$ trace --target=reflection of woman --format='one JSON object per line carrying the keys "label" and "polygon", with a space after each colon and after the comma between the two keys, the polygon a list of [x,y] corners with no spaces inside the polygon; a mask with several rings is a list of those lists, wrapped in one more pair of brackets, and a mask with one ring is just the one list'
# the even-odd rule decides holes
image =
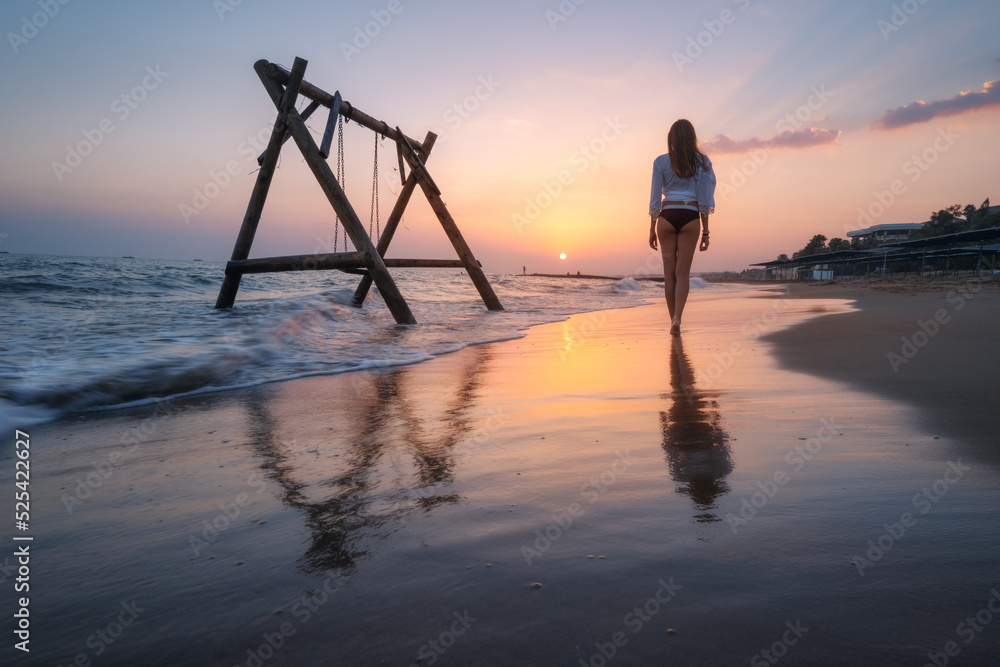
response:
{"label": "reflection of woman", "polygon": [[668,153],[654,159],[649,213],[651,220],[649,239],[650,247],[656,250],[659,242],[664,271],[664,290],[671,322],[670,334],[680,334],[681,319],[689,291],[689,276],[695,249],[699,236],[697,220],[701,220],[700,251],[706,251],[709,245],[709,215],[714,213],[715,175],[708,157],[698,149],[695,131],[689,120],[681,119],[673,124],[668,134]]}
{"label": "reflection of woman", "polygon": [[729,491],[725,479],[732,471],[733,465],[727,440],[729,435],[723,430],[717,404],[710,396],[696,389],[694,385],[694,372],[688,359],[684,353],[680,336],[673,339],[670,364],[671,391],[661,396],[670,400],[670,408],[660,413],[663,444],[671,476],[680,485],[679,492],[690,496],[700,513],[695,518],[700,522],[720,521],[719,517],[708,511],[714,509],[717,498]]}

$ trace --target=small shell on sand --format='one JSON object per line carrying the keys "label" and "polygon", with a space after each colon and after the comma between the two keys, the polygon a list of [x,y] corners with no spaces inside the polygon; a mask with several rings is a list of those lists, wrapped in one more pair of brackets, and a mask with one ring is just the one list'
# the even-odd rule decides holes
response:
{"label": "small shell on sand", "polygon": [[531,588],[534,589],[540,589],[542,586],[542,584],[538,582],[535,582],[531,584]]}

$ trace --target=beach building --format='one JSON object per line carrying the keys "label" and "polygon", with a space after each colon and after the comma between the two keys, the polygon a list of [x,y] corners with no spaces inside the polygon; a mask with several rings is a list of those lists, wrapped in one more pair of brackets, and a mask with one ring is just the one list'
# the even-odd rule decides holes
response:
{"label": "beach building", "polygon": [[763,280],[825,280],[838,277],[932,275],[995,275],[1000,269],[1000,226],[928,237],[922,239],[886,242],[876,248],[831,251],[796,257],[772,260],[751,265],[762,268],[760,275]]}
{"label": "beach building", "polygon": [[873,238],[880,243],[895,241],[902,241],[907,239],[911,231],[920,229],[924,226],[925,222],[918,223],[898,223],[878,224],[862,229],[855,230],[847,232],[847,236],[852,239],[857,238],[863,240]]}
{"label": "beach building", "polygon": [[834,276],[834,271],[831,269],[829,264],[817,264],[810,267],[806,267],[800,270],[799,277],[806,280],[832,280]]}

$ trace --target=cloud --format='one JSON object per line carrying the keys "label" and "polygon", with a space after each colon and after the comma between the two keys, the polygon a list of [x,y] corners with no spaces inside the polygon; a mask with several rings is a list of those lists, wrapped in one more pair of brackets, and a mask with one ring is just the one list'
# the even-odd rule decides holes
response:
{"label": "cloud", "polygon": [[708,154],[727,153],[731,154],[748,152],[755,149],[762,149],[771,150],[777,148],[805,148],[833,143],[840,137],[842,131],[814,128],[804,130],[783,132],[768,139],[753,138],[740,141],[735,140],[729,135],[720,134],[708,142],[700,145],[701,150]]}
{"label": "cloud", "polygon": [[873,123],[875,128],[885,130],[899,128],[928,121],[938,117],[945,117],[1000,105],[1000,79],[984,83],[984,89],[980,92],[964,91],[950,99],[927,102],[919,101],[886,111],[884,115]]}

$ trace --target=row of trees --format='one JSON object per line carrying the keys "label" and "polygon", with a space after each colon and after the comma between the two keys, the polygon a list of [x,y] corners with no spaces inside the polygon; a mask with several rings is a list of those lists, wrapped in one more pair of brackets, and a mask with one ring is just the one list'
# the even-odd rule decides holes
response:
{"label": "row of trees", "polygon": [[979,229],[983,229],[1000,226],[1000,211],[991,213],[988,198],[978,209],[973,205],[953,205],[932,214],[929,221],[921,229],[910,232],[909,239],[917,239]]}
{"label": "row of trees", "polygon": [[[911,231],[908,238],[911,240],[986,228],[1000,227],[1000,211],[990,213],[989,198],[978,208],[973,205],[953,205],[931,214],[929,221],[920,229]],[[818,234],[810,239],[806,246],[792,254],[792,259],[813,255],[845,250],[862,250],[877,247],[880,243],[873,237],[863,239],[856,237],[849,241],[842,238],[833,238],[828,240],[826,236]],[[788,255],[783,253],[776,258],[779,260],[789,260]]]}
{"label": "row of trees", "polygon": [[[870,247],[874,245],[857,239],[850,241],[840,238],[835,238],[831,239],[827,243],[827,237],[821,234],[817,234],[811,238],[805,247],[793,253],[792,258],[797,258],[817,254],[827,253],[841,250],[856,249],[862,249],[866,247]],[[783,253],[776,258],[779,260],[789,260],[788,255]]]}

